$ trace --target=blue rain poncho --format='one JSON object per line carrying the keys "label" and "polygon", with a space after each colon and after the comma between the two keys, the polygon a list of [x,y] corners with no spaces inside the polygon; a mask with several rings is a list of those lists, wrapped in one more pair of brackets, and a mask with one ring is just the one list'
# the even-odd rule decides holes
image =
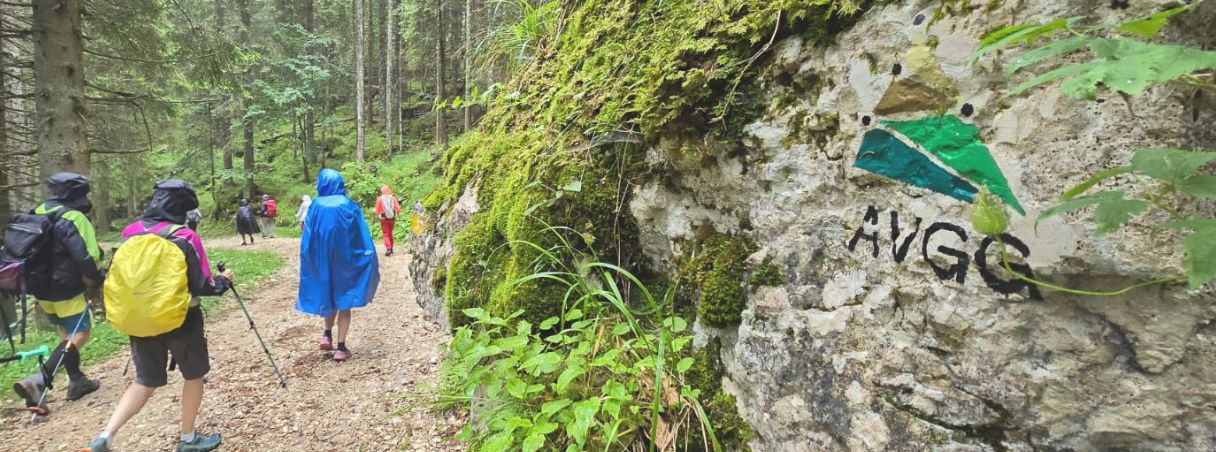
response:
{"label": "blue rain poncho", "polygon": [[329,316],[339,311],[366,306],[376,294],[380,278],[376,250],[361,210],[356,203],[346,196],[345,184],[340,173],[331,169],[322,169],[317,180],[317,196],[313,201],[303,225],[300,260],[300,281],[296,309],[306,314]]}

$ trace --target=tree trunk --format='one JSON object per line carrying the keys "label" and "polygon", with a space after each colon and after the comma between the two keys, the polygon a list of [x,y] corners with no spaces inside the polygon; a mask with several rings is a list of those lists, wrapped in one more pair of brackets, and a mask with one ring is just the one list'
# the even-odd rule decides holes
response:
{"label": "tree trunk", "polygon": [[[255,125],[252,119],[246,117],[251,103],[250,99],[244,99],[242,103],[243,143],[244,143],[243,154],[245,185],[245,191],[248,197],[252,201],[255,195],[255,188],[254,173],[255,169],[254,138]],[[242,28],[239,34],[243,45],[248,49],[252,46],[252,19],[249,6],[249,0],[237,0],[238,11]],[[251,66],[246,69],[245,78],[246,87],[253,85],[255,68]]]}
{"label": "tree trunk", "polygon": [[220,142],[222,147],[223,169],[228,170],[234,169],[234,158],[230,139],[231,137],[232,117],[224,114],[219,120],[219,124],[217,127],[220,133]]}
{"label": "tree trunk", "polygon": [[471,24],[473,16],[473,0],[466,0],[465,10],[464,27],[464,92],[465,102],[463,112],[463,131],[468,132],[472,127],[472,109],[475,104],[471,96],[473,84],[473,80],[471,67],[472,51]]}
{"label": "tree trunk", "polygon": [[[305,158],[310,162],[316,161],[315,132],[316,121],[314,112],[316,100],[314,97],[310,96],[308,100],[310,108],[305,114],[304,129],[304,140]],[[314,17],[315,13],[314,0],[304,0],[304,28],[310,33],[314,31]],[[307,174],[304,180],[308,180]]]}
{"label": "tree trunk", "polygon": [[93,173],[95,183],[90,187],[93,194],[94,207],[92,211],[94,218],[94,226],[97,233],[103,234],[110,232],[110,181],[109,172],[103,163],[99,161],[99,164],[93,167],[94,175]]}
{"label": "tree trunk", "polygon": [[[395,116],[394,112],[395,88],[396,82],[394,70],[396,61],[396,42],[395,17],[396,6],[394,1],[392,5],[387,6],[390,12],[385,19],[387,31],[385,35],[385,61],[384,82],[381,96],[383,107],[383,122],[385,129],[385,136],[389,154],[393,155],[394,145],[394,130]],[[386,4],[389,0],[384,0]]]}
{"label": "tree trunk", "polygon": [[[8,130],[7,112],[8,100],[1,97],[8,94],[7,76],[4,71],[0,70],[0,155],[8,153],[8,149],[7,128]],[[11,190],[5,189],[0,191],[0,224],[7,224],[12,214]],[[14,158],[4,159],[4,164],[0,165],[0,186],[6,186],[10,185],[8,174],[16,163]],[[4,38],[0,38],[0,68],[6,68],[7,43]],[[3,28],[4,20],[4,11],[0,10],[0,28]]]}
{"label": "tree trunk", "polygon": [[70,171],[88,175],[90,163],[87,148],[84,109],[83,43],[81,26],[83,9],[82,0],[33,1],[34,62],[37,135],[40,176],[44,179],[60,171]]}
{"label": "tree trunk", "polygon": [[[436,25],[437,32],[436,37],[436,98],[439,103],[444,103],[447,97],[445,83],[446,65],[444,24],[445,20],[445,9],[444,0],[436,0],[438,11]],[[446,148],[447,140],[447,127],[443,108],[436,108],[435,142],[441,150]]]}
{"label": "tree trunk", "polygon": [[355,0],[356,43],[355,41],[356,55],[356,120],[357,134],[356,161],[363,164],[365,160],[365,98],[364,47],[364,21],[363,0]]}

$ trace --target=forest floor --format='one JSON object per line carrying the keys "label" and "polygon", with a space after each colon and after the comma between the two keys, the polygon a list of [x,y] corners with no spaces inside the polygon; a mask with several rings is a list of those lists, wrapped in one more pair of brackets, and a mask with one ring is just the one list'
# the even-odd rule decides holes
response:
{"label": "forest floor", "polygon": [[[259,239],[253,248],[274,251],[288,262],[283,269],[243,295],[252,317],[289,384],[287,389],[280,388],[264,353],[231,295],[207,317],[206,328],[212,366],[197,427],[198,431],[222,433],[224,451],[310,450],[377,451],[393,450],[460,451],[464,446],[452,439],[462,426],[461,419],[440,416],[425,408],[425,398],[436,387],[442,349],[451,336],[425,319],[410,287],[406,254],[380,258],[382,279],[377,296],[368,307],[355,312],[347,342],[354,355],[348,362],[337,363],[317,346],[322,328],[321,319],[294,311],[299,267],[297,238]],[[28,414],[14,406],[0,414],[0,449],[32,451],[78,450],[100,433],[125,387],[134,380],[134,370],[127,371],[129,348],[85,371],[102,381],[101,390],[73,403],[63,399],[64,381],[48,397],[52,415],[31,425]],[[179,433],[180,373],[170,372],[169,385],[157,391],[146,407],[119,432],[115,441],[116,451],[171,450]],[[207,241],[209,247],[238,247],[235,237]],[[233,268],[239,281],[241,269]]]}

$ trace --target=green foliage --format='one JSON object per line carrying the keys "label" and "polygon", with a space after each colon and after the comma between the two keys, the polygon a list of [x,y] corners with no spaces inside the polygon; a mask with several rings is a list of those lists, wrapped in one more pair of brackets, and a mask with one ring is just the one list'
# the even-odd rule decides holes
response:
{"label": "green foliage", "polygon": [[1009,217],[1004,208],[1003,202],[989,191],[986,187],[981,187],[970,210],[970,217],[973,228],[982,234],[995,236],[1004,233],[1008,228]]}
{"label": "green foliage", "polygon": [[[501,318],[481,308],[466,308],[458,313],[467,319],[454,335],[442,372],[445,406],[458,406],[473,413],[463,435],[472,450],[595,450],[641,448],[649,444],[663,450],[690,448],[690,444],[711,445],[715,451],[723,449],[709,420],[738,414],[713,411],[701,402],[703,392],[686,377],[696,363],[690,348],[692,336],[685,318],[661,314],[670,306],[671,293],[657,300],[635,276],[614,265],[602,263],[564,239],[567,228],[547,228],[545,232],[557,236],[563,245],[551,249],[532,242],[524,244],[538,249],[553,270],[530,274],[514,282],[521,285],[533,280],[549,280],[565,288],[564,294],[558,314],[536,323],[520,319],[523,310]],[[640,307],[632,307],[626,291],[639,292]],[[712,389],[720,392],[720,381]]]}
{"label": "green foliage", "polygon": [[700,319],[707,324],[718,327],[726,327],[737,325],[746,306],[745,285],[749,282],[746,276],[747,268],[746,258],[757,249],[748,237],[738,235],[714,234],[702,243],[700,255],[696,257],[693,264],[697,272],[694,279],[700,289],[699,306]]}
{"label": "green foliage", "polygon": [[513,70],[528,63],[538,51],[538,47],[544,43],[545,38],[549,37],[557,25],[561,12],[561,2],[556,0],[543,1],[536,5],[530,0],[494,0],[495,7],[514,10],[514,20],[509,20],[490,32],[481,46],[482,58],[487,63],[505,62],[508,69]]}
{"label": "green foliage", "polygon": [[777,266],[770,264],[760,264],[753,273],[749,281],[749,285],[753,287],[772,287],[784,284],[784,278],[780,270]]}
{"label": "green foliage", "polygon": [[[1145,149],[1136,152],[1129,166],[1108,169],[1064,193],[1061,197],[1061,203],[1043,212],[1038,221],[1093,206],[1093,218],[1097,226],[1096,231],[1100,236],[1115,231],[1150,208],[1155,206],[1175,220],[1161,227],[1191,229],[1195,231],[1182,241],[1188,278],[1192,287],[1198,287],[1216,277],[1216,250],[1203,241],[1212,236],[1214,230],[1209,227],[1214,220],[1187,218],[1169,195],[1180,193],[1186,195],[1211,198],[1216,191],[1216,176],[1201,173],[1201,169],[1216,158],[1216,153],[1173,149]],[[1121,190],[1102,191],[1089,195],[1081,195],[1102,181],[1118,175],[1127,175],[1135,185],[1145,186],[1146,199],[1126,199],[1126,193]]]}
{"label": "green foliage", "polygon": [[[1059,87],[1062,93],[1078,98],[1096,99],[1098,87],[1133,96],[1140,96],[1148,86],[1177,82],[1212,88],[1212,84],[1197,77],[1195,72],[1216,68],[1216,51],[1149,42],[1172,16],[1192,9],[1202,2],[1196,2],[1123,23],[1076,26],[1082,17],[1055,20],[1041,25],[1017,24],[994,31],[985,37],[972,57],[973,62],[987,54],[1022,44],[1034,45],[1038,40],[1049,40],[1048,44],[1032,48],[1010,62],[1005,72],[1010,75],[1051,62],[1067,62],[1056,68],[1040,73],[1005,93],[1004,97],[1016,96],[1041,85],[1063,80]],[[1053,39],[1061,33],[1068,37],[1062,39]]]}

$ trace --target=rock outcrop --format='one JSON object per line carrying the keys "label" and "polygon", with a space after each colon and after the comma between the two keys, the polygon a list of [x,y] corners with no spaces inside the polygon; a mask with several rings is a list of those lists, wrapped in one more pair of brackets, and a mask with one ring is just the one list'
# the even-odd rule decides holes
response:
{"label": "rock outcrop", "polygon": [[[684,143],[669,131],[648,142],[646,160],[662,168],[631,189],[627,211],[637,226],[636,246],[656,272],[676,277],[683,262],[700,252],[706,231],[749,239],[748,274],[775,267],[780,276],[771,284],[747,284],[745,307],[736,325],[697,324],[698,344],[721,343],[725,390],[736,397],[739,412],[755,431],[753,450],[1216,450],[1216,295],[1178,285],[1153,285],[1114,297],[1086,297],[1050,291],[1012,279],[1002,267],[999,243],[970,229],[968,181],[982,180],[1011,206],[1012,230],[1002,237],[1020,270],[1068,286],[1105,290],[1182,271],[1176,232],[1153,228],[1161,217],[1145,217],[1112,234],[1097,238],[1089,216],[1059,216],[1035,225],[1037,214],[1053,204],[1060,193],[1097,171],[1127,162],[1134,150],[1150,147],[1211,148],[1216,139],[1216,101],[1187,89],[1161,87],[1135,99],[1102,93],[1097,101],[1072,100],[1049,88],[1005,100],[1000,94],[1011,85],[991,55],[967,64],[982,35],[1000,26],[1080,15],[1115,21],[1146,14],[1171,2],[1147,1],[1116,10],[1108,2],[1027,0],[996,2],[938,15],[938,2],[896,2],[872,7],[826,46],[797,33],[776,43],[756,67],[760,112],[735,140],[697,136],[707,148],[727,150],[707,155],[683,152]],[[479,207],[475,191],[469,190],[439,212],[444,223],[415,248],[414,280],[433,283],[452,253],[452,236]],[[1207,4],[1171,24],[1168,38],[1197,46],[1216,46],[1216,4]],[[418,288],[418,300],[446,326],[441,282]],[[947,153],[969,146],[984,147],[991,159],[952,164]],[[907,168],[924,162],[954,168],[959,175]],[[1210,216],[1212,204],[1194,207]]]}

